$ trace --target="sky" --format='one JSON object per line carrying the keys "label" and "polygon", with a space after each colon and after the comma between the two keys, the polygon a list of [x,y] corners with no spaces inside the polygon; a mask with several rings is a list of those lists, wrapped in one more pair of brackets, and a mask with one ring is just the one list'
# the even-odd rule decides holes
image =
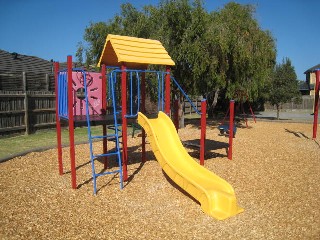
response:
{"label": "sky", "polygon": [[[67,55],[75,55],[78,42],[83,41],[84,31],[89,24],[111,19],[120,12],[120,5],[129,2],[138,9],[147,4],[158,5],[159,0],[46,0],[0,0],[0,49],[25,55],[36,56],[44,59],[65,62]],[[290,58],[299,80],[305,80],[304,71],[320,63],[320,0],[234,0],[241,4],[252,4],[256,6],[255,17],[263,30],[269,30],[276,40],[277,52],[277,62],[281,63],[284,58]],[[204,6],[208,12],[215,11],[222,8],[229,0],[204,0]]]}

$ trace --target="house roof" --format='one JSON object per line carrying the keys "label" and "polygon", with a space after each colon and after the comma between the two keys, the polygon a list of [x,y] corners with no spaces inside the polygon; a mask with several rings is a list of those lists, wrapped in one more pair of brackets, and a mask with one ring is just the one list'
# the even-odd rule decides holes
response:
{"label": "house roof", "polygon": [[16,53],[10,53],[6,51],[2,50],[0,50],[0,71],[11,72],[23,72],[44,73],[51,73],[53,64],[52,62],[42,59],[37,57],[24,55]]}
{"label": "house roof", "polygon": [[168,54],[168,53],[162,45],[160,41],[156,40],[124,36],[108,34],[104,47],[98,63],[98,68],[102,64],[109,66],[121,66],[123,62],[128,68],[146,68],[148,64],[163,65],[167,65],[172,66],[176,64],[174,62]]}
{"label": "house roof", "polygon": [[310,90],[309,87],[309,85],[304,81],[299,80],[299,90],[301,91],[306,90]]}
{"label": "house roof", "polygon": [[318,64],[314,66],[305,71],[304,74],[311,73],[309,72],[314,72],[316,70],[320,70],[320,64]]}

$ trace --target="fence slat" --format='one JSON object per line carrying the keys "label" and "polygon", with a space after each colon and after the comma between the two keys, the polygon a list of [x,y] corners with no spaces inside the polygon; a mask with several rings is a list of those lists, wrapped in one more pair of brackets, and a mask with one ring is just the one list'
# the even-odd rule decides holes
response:
{"label": "fence slat", "polygon": [[[313,108],[314,100],[314,96],[313,96],[306,95],[302,97],[302,102],[299,104],[297,104],[292,101],[289,102],[281,105],[281,109],[284,110],[296,110],[300,109],[301,110],[312,110]],[[271,105],[272,104],[266,103],[264,106],[266,110],[276,110],[276,107]]]}
{"label": "fence slat", "polygon": [[53,127],[55,124],[55,96],[54,92],[50,92],[46,91],[42,92],[36,91],[37,92],[21,91],[17,92],[7,91],[0,91],[0,135],[23,131],[27,134],[38,128]]}

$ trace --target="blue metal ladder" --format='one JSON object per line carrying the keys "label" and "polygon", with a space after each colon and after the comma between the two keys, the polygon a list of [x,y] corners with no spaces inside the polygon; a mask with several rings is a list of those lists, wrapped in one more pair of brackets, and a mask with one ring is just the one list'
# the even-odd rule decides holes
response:
{"label": "blue metal ladder", "polygon": [[[124,188],[123,187],[122,164],[121,159],[121,155],[120,150],[121,152],[119,137],[119,131],[120,133],[117,115],[121,113],[116,109],[115,90],[114,81],[109,81],[111,89],[110,94],[111,92],[111,102],[113,110],[113,114],[114,124],[112,128],[115,132],[113,134],[101,135],[92,135],[90,120],[88,96],[86,78],[86,72],[82,70],[77,70],[82,72],[84,81],[85,96],[86,110],[86,118],[87,122],[88,136],[90,151],[90,157],[92,169],[92,173],[94,193],[95,195],[97,192],[97,187],[96,185],[97,177],[110,174],[119,174],[120,182],[120,189]],[[108,156],[116,156],[118,161],[118,166],[119,166],[118,170],[112,171],[105,171],[100,173],[96,173],[95,161],[101,157],[105,157]],[[101,154],[94,154],[93,147],[93,139],[106,139],[110,141],[115,141],[115,151],[110,152]]]}

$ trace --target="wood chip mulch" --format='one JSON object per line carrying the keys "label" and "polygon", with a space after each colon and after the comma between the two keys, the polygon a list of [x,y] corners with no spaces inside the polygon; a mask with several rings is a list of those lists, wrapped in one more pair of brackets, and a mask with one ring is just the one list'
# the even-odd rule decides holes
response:
{"label": "wood chip mulch", "polygon": [[[142,164],[140,160],[141,148],[141,137],[129,138],[129,180],[121,191],[118,176],[109,175],[98,178],[98,193],[94,197],[93,192],[88,143],[76,146],[77,176],[78,190],[71,190],[69,152],[68,147],[63,150],[65,175],[58,175],[57,153],[56,149],[28,154],[0,164],[0,239],[217,239],[320,239],[320,139],[312,140],[312,124],[269,122],[256,122],[249,122],[249,128],[238,128],[233,148],[233,160],[228,161],[225,146],[229,138],[220,135],[216,127],[208,125],[207,132],[208,141],[205,167],[209,169],[229,182],[234,188],[239,205],[244,208],[244,212],[226,220],[219,221],[204,214],[201,210],[200,205],[176,187],[164,174],[147,144],[147,162]],[[194,141],[200,137],[199,127],[190,124],[178,132],[182,140]],[[198,149],[188,149],[191,156],[198,158]],[[93,146],[97,153],[102,150],[101,142],[97,142]],[[112,170],[115,166],[110,158],[109,168]],[[102,163],[97,162],[98,171],[102,170]]]}

